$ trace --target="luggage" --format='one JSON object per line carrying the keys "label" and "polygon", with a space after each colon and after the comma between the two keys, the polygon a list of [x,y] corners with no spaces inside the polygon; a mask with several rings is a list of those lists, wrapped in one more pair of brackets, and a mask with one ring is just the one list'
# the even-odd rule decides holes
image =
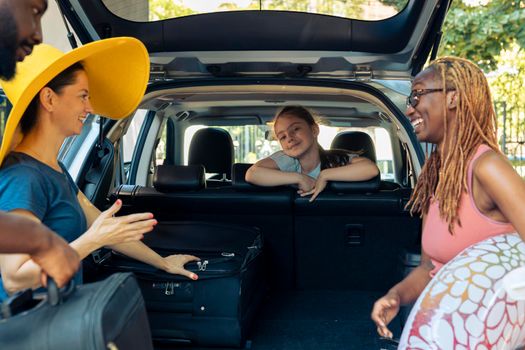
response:
{"label": "luggage", "polygon": [[0,346],[2,350],[20,350],[47,349],[52,350],[71,349],[108,350],[119,349],[144,350],[153,349],[150,331],[143,299],[133,274],[114,274],[101,282],[76,286],[71,283],[66,292],[62,292],[62,301],[58,302],[60,293],[56,287],[49,286],[48,295],[44,300],[35,299],[31,290],[18,293],[5,301],[2,306],[3,317],[0,321]]}
{"label": "luggage", "polygon": [[244,345],[246,336],[265,291],[261,236],[256,228],[238,225],[204,223],[200,222],[161,222],[144,239],[145,243],[163,256],[174,254],[191,254],[200,257],[201,261],[187,264],[186,268],[198,274],[199,278],[196,282],[185,277],[170,274],[113,252],[99,263],[100,270],[106,273],[118,271],[130,271],[136,273],[145,301],[154,340],[204,346],[221,346],[240,347]]}

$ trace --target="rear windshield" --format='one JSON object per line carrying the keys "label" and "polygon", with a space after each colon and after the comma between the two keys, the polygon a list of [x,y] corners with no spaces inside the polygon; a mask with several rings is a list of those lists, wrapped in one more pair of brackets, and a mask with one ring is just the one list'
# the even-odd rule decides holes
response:
{"label": "rear windshield", "polygon": [[380,20],[392,17],[401,11],[406,5],[409,0],[285,0],[163,0],[102,0],[106,7],[116,15],[126,19],[141,22],[154,21],[200,14],[219,12],[253,10],[276,11],[289,11],[310,13],[334,16],[362,20]]}
{"label": "rear windshield", "polygon": [[[232,138],[234,149],[234,163],[254,163],[259,160],[267,157],[281,149],[279,142],[272,137],[270,130],[267,126],[259,125],[225,126],[216,126],[194,125],[186,129],[184,137],[184,165],[188,162],[189,147],[194,134],[201,129],[209,127],[220,128],[226,130]],[[318,138],[318,142],[325,149],[330,149],[333,139],[340,133],[350,131],[359,131],[367,133],[371,138],[374,143],[377,158],[376,162],[381,172],[381,179],[384,180],[394,181],[392,143],[389,134],[384,128],[378,127],[356,128],[358,127],[336,127],[320,125],[320,132]],[[164,157],[163,152],[159,155],[157,151],[158,164],[162,164]],[[362,150],[354,150],[358,152]]]}

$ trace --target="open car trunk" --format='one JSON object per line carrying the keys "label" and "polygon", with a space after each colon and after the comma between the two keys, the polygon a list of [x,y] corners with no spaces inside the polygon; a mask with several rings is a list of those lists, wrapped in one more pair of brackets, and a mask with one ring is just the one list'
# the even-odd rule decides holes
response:
{"label": "open car trunk", "polygon": [[[259,79],[240,82],[226,79],[219,82],[159,82],[150,86],[140,110],[148,111],[141,125],[140,137],[133,150],[134,158],[130,165],[126,185],[116,187],[110,199],[121,199],[124,204],[121,214],[151,211],[159,222],[176,222],[187,221],[256,226],[264,237],[264,278],[268,281],[263,301],[248,333],[246,346],[255,349],[388,349],[389,344],[379,338],[370,316],[373,302],[407,273],[415,264],[406,257],[419,250],[420,219],[410,216],[405,207],[410,196],[421,150],[408,130],[410,126],[399,110],[382,91],[364,83],[340,83],[317,81],[313,84],[302,80]],[[391,148],[391,177],[345,186],[330,186],[312,203],[296,194],[292,187],[262,188],[248,184],[243,177],[249,164],[235,160],[230,177],[222,182],[209,177],[206,186],[192,190],[168,189],[155,185],[153,175],[158,168],[167,164],[178,164],[183,167],[188,158],[184,155],[185,133],[190,128],[213,129],[251,126],[271,130],[270,122],[278,104],[289,104],[293,102],[310,108],[322,114],[329,129],[362,133],[381,128],[389,136],[383,140],[376,139],[377,148],[387,140],[387,146]],[[198,149],[211,157],[222,157],[223,148],[206,146]],[[191,348],[187,345],[163,341],[155,343],[159,349]],[[131,130],[131,120],[116,123],[112,130]],[[390,326],[396,336],[400,336],[401,324],[397,318]],[[157,157],[160,138],[166,148],[161,157]],[[108,204],[103,201],[95,204],[103,206]]]}
{"label": "open car trunk", "polygon": [[[384,294],[383,292],[367,292],[351,290],[311,290],[309,291],[291,291],[269,295],[262,305],[262,310],[250,333],[245,349],[258,350],[331,350],[348,349],[352,350],[371,349],[397,349],[396,343],[379,337],[374,325],[370,320],[371,306],[375,300]],[[174,350],[179,349],[206,350],[219,349],[215,347],[195,347],[155,342],[155,350]],[[390,328],[397,338],[401,331],[399,319],[397,318],[392,321]]]}
{"label": "open car trunk", "polygon": [[[106,194],[124,201],[123,214],[149,210],[160,221],[194,221],[258,226],[264,238],[265,272],[268,282],[267,293],[248,337],[247,347],[254,349],[371,349],[388,348],[389,344],[381,343],[370,317],[373,302],[415,265],[409,254],[419,252],[420,220],[410,216],[405,207],[424,161],[424,154],[407,119],[403,116],[404,100],[410,89],[410,79],[421,70],[428,57],[436,54],[441,36],[441,28],[450,0],[408,0],[398,14],[382,20],[372,21],[290,11],[239,11],[202,14],[156,21],[133,21],[112,13],[102,0],[57,0],[82,43],[113,36],[132,36],[144,41],[151,58],[151,83],[141,106],[143,122],[130,128],[132,121],[116,123],[108,137],[115,146],[114,174],[118,174],[95,199],[95,205],[102,208],[107,205]],[[243,180],[248,165],[258,160],[244,154],[231,164],[231,172],[220,179],[208,177],[205,186],[190,190],[165,190],[155,187],[153,179],[159,166],[188,164],[186,132],[192,128],[225,129],[236,135],[271,134],[271,119],[279,107],[292,104],[312,108],[325,118],[333,135],[345,132],[362,133],[376,137],[375,128],[389,137],[375,145],[390,149],[388,159],[376,159],[382,173],[375,186],[330,186],[312,203],[298,196],[294,188],[255,188]],[[202,146],[199,152],[213,159],[223,158],[225,149]],[[259,159],[266,156],[244,139],[236,139],[236,151],[246,145]],[[75,174],[82,190],[88,172],[84,169]],[[121,135],[124,130],[140,130],[131,142]],[[397,337],[400,333],[400,323],[394,319],[391,327]],[[272,145],[272,140],[265,137],[257,140],[263,146]],[[349,151],[365,150],[368,146],[356,144]],[[119,158],[127,147],[132,150],[132,156]]]}

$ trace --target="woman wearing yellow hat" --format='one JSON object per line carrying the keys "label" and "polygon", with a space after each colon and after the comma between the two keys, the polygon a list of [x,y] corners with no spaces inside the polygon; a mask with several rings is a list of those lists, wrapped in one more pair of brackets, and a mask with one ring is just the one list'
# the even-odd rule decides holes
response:
{"label": "woman wearing yellow hat", "polygon": [[[187,255],[174,255],[163,258],[150,249],[140,241],[144,233],[151,231],[156,223],[151,213],[141,213],[118,217],[113,216],[122,206],[118,200],[111,208],[102,213],[92,205],[75,184],[62,164],[57,160],[58,152],[65,138],[80,133],[85,119],[90,112],[117,119],[126,117],[135,110],[143,97],[149,74],[149,62],[146,49],[140,41],[132,38],[114,38],[88,44],[65,54],[50,46],[43,44],[35,47],[33,53],[17,66],[17,77],[1,85],[13,106],[8,118],[0,150],[0,210],[10,211],[40,221],[64,237],[78,253],[83,258],[102,246],[108,246],[120,252],[169,272],[185,275],[196,280],[196,275],[184,269],[183,265],[198,258]],[[0,284],[0,300],[4,291],[12,292],[25,288],[38,286],[40,282],[38,266],[25,255],[2,255],[0,259],[3,286]]]}

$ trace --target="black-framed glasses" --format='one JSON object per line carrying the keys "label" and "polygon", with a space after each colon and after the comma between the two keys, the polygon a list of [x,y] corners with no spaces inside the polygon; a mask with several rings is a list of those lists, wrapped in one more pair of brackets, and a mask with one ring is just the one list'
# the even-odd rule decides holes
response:
{"label": "black-framed glasses", "polygon": [[[410,106],[414,108],[418,105],[420,96],[422,96],[431,93],[440,91],[444,90],[442,88],[438,88],[436,89],[420,89],[412,90],[406,101],[407,108]],[[452,91],[455,89],[446,89],[445,92]]]}

